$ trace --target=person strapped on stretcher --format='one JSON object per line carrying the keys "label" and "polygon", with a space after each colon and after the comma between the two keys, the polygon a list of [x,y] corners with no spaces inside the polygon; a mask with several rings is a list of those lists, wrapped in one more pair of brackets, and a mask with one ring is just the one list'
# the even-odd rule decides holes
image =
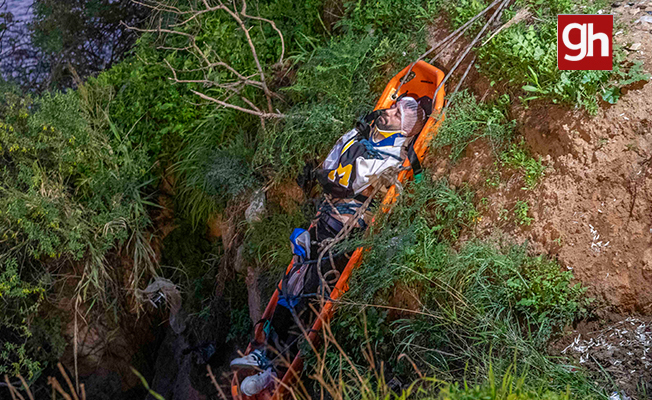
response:
{"label": "person strapped on stretcher", "polygon": [[407,143],[422,130],[427,118],[425,110],[430,110],[430,104],[423,105],[423,99],[417,100],[408,96],[401,96],[390,108],[376,111],[357,123],[355,128],[343,135],[337,142],[315,174],[324,192],[317,216],[308,231],[298,228],[293,231],[290,239],[294,257],[292,266],[281,282],[278,302],[271,320],[265,322],[266,343],[252,343],[256,349],[249,354],[231,361],[231,368],[249,368],[261,370],[258,374],[246,377],[241,384],[241,391],[249,397],[260,392],[273,382],[277,371],[287,365],[298,351],[298,340],[312,323],[316,317],[309,304],[316,302],[324,282],[330,286],[336,283],[348,260],[347,254],[334,254],[317,263],[324,240],[334,238],[348,224],[352,225],[352,233],[364,231],[373,217],[367,208],[353,221],[357,212],[373,193],[373,187],[383,183],[377,177],[390,170],[401,166],[408,155]]}

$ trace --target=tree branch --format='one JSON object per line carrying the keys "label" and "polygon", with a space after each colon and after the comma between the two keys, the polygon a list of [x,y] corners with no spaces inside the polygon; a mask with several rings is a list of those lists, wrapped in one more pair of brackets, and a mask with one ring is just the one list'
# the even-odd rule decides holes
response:
{"label": "tree branch", "polygon": [[[247,15],[247,0],[242,0],[240,11],[234,1],[233,5],[227,5],[221,0],[216,0],[217,4],[213,6],[206,0],[201,0],[199,8],[186,11],[159,1],[133,0],[136,4],[142,5],[154,10],[173,14],[179,17],[183,21],[162,28],[160,18],[158,27],[146,29],[129,26],[123,23],[130,30],[146,33],[177,35],[183,37],[188,41],[188,45],[184,47],[177,47],[164,43],[159,49],[175,51],[186,51],[197,58],[198,67],[181,70],[173,68],[168,60],[163,60],[173,75],[172,79],[175,83],[196,84],[201,84],[222,89],[232,93],[237,93],[241,99],[248,107],[242,107],[220,99],[215,98],[194,90],[190,90],[205,100],[213,102],[223,107],[236,110],[260,117],[262,126],[267,118],[282,118],[286,116],[275,111],[272,104],[272,97],[281,97],[270,90],[267,84],[263,66],[260,61],[255,44],[247,25],[246,20],[262,21],[269,24],[279,36],[281,41],[281,53],[277,65],[283,65],[285,53],[285,44],[283,35],[276,25],[274,21],[259,16]],[[198,17],[204,14],[221,11],[228,14],[244,34],[256,68],[257,73],[250,76],[237,70],[228,62],[224,62],[216,51],[205,45],[203,51],[198,44],[196,35],[188,33],[188,29],[181,30],[173,29],[193,22],[192,28],[196,28],[198,23],[201,28],[201,21]],[[266,99],[267,109],[264,113],[252,100],[242,95],[242,89],[246,86],[251,86],[263,91]],[[215,68],[220,68],[232,75],[223,81],[218,77],[211,80],[211,71]],[[203,74],[203,80],[195,76],[188,79],[181,79],[179,74],[198,73]],[[263,29],[261,24],[257,29]]]}
{"label": "tree branch", "polygon": [[191,91],[200,97],[204,99],[209,101],[214,102],[226,108],[229,108],[240,111],[267,119],[274,118],[285,118],[287,115],[276,113],[266,113],[253,110],[234,105],[209,96],[205,94],[191,89]]}

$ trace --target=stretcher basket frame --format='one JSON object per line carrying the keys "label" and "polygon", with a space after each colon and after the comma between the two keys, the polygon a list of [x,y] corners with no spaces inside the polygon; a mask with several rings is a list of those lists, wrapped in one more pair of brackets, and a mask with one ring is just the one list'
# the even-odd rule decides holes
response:
{"label": "stretcher basket frame", "polygon": [[[389,108],[400,95],[407,93],[418,98],[424,96],[432,98],[432,113],[414,143],[413,147],[418,159],[422,162],[431,141],[436,135],[444,117],[441,113],[444,105],[445,92],[443,85],[439,87],[445,76],[443,71],[423,61],[418,61],[407,66],[390,80],[375,106],[374,110]],[[293,384],[299,379],[303,366],[303,358],[300,352],[295,357],[287,371],[276,384],[254,396],[245,396],[239,388],[241,379],[245,377],[241,371],[235,371],[231,385],[231,393],[234,400],[282,400],[288,395]],[[348,291],[348,282],[352,271],[361,264],[364,249],[360,246],[352,254],[330,295],[330,299],[326,300],[319,316],[315,321],[307,338],[314,343],[319,339],[318,334],[322,329],[323,323],[329,321],[334,311],[334,301],[338,299]],[[392,204],[397,200],[399,193],[393,184],[388,190],[381,204],[379,212],[383,213],[388,211]],[[262,316],[262,321],[271,319],[279,298],[279,292],[276,288]],[[264,324],[258,323],[255,327],[254,340],[259,343],[265,343]],[[414,177],[411,169],[400,171],[397,178],[401,184]],[[251,343],[245,352],[246,355],[253,350]],[[286,272],[290,271],[293,262],[289,263]],[[403,166],[408,167],[410,162],[405,160]],[[400,82],[405,78],[405,82]]]}

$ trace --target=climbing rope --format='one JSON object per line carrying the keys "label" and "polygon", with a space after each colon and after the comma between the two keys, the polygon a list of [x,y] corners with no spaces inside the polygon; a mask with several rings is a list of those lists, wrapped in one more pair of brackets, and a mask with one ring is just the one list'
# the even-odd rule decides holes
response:
{"label": "climbing rope", "polygon": [[373,189],[371,194],[367,198],[352,217],[347,220],[343,227],[334,238],[324,239],[320,244],[318,261],[316,267],[320,278],[321,286],[321,296],[330,295],[331,290],[321,270],[321,261],[328,251],[331,269],[336,269],[332,255],[332,250],[334,246],[349,236],[359,218],[366,212],[377,193],[383,187],[389,187],[394,185],[399,193],[403,190],[398,178],[399,172],[412,168],[408,167],[392,167],[388,168],[379,175],[370,178],[370,185]]}

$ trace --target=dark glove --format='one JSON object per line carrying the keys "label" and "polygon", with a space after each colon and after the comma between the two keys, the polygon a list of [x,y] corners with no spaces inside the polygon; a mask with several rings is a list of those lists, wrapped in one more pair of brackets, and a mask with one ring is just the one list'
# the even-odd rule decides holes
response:
{"label": "dark glove", "polygon": [[369,139],[370,134],[371,130],[371,125],[374,120],[382,113],[382,110],[378,110],[372,112],[361,118],[356,122],[355,128],[364,139]]}
{"label": "dark glove", "polygon": [[312,189],[314,185],[314,181],[316,180],[316,169],[314,161],[310,161],[305,164],[302,172],[298,176],[296,180],[297,184],[301,187],[305,194],[309,194]]}

